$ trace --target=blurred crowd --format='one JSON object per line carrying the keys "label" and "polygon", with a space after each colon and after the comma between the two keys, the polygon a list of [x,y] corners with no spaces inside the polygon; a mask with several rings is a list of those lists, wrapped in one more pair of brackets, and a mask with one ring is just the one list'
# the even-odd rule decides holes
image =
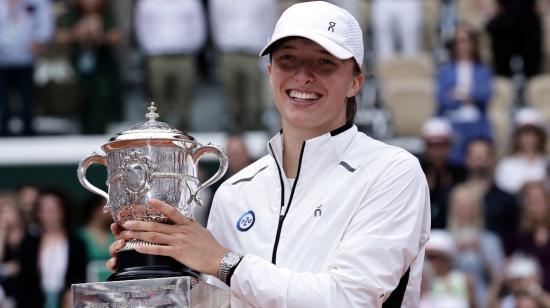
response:
{"label": "blurred crowd", "polygon": [[[427,244],[421,307],[453,308],[468,307],[550,307],[550,167],[548,160],[547,128],[550,121],[550,20],[550,0],[341,0],[333,2],[347,9],[361,22],[365,37],[367,82],[359,98],[357,125],[375,138],[412,137],[424,141],[419,157],[430,188],[433,234]],[[223,94],[224,131],[235,135],[228,139],[229,170],[226,178],[253,161],[240,134],[252,130],[271,130],[265,114],[270,102],[266,91],[265,62],[258,59],[258,52],[265,43],[281,10],[298,1],[282,0],[115,0],[0,0],[0,135],[9,137],[70,132],[45,128],[37,118],[52,116],[76,123],[77,131],[86,134],[104,134],[112,124],[125,120],[124,108],[136,90],[144,99],[153,98],[161,110],[169,110],[166,121],[184,131],[191,129],[190,112],[199,87],[207,83],[215,84]],[[76,282],[106,280],[105,264],[108,244],[113,240],[108,228],[111,218],[101,211],[105,201],[97,197],[72,207],[66,191],[26,185],[13,192],[0,192],[0,304],[25,307],[56,307],[67,300],[67,287]],[[209,212],[203,210],[196,218],[205,222]],[[208,200],[214,189],[203,198]]]}

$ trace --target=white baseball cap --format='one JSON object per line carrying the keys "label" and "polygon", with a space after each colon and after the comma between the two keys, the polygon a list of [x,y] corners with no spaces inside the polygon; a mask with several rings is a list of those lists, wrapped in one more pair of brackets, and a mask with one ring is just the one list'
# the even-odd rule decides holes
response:
{"label": "white baseball cap", "polygon": [[524,107],[517,111],[514,117],[514,122],[516,127],[531,126],[542,128],[544,127],[544,119],[540,113],[540,112],[533,108],[529,107]]}
{"label": "white baseball cap", "polygon": [[320,45],[331,54],[340,60],[354,58],[360,68],[363,61],[364,52],[362,32],[360,27],[357,21],[348,11],[330,3],[322,1],[311,1],[302,3],[294,4],[284,11],[277,23],[271,38],[260,53],[260,57],[270,53],[274,43],[282,39],[295,36],[306,38]]}
{"label": "white baseball cap", "polygon": [[423,124],[421,132],[422,132],[422,136],[426,139],[435,138],[452,138],[453,132],[450,122],[446,119],[441,117],[434,117],[429,119]]}
{"label": "white baseball cap", "polygon": [[442,253],[449,257],[453,257],[457,250],[456,244],[453,237],[448,231],[441,229],[433,229],[430,234],[430,238],[426,244],[425,248],[427,252],[431,252],[430,251]]}
{"label": "white baseball cap", "polygon": [[536,260],[532,258],[525,256],[519,255],[515,255],[510,258],[510,261],[504,270],[506,277],[511,279],[516,278],[524,278],[535,277],[540,275],[540,268]]}

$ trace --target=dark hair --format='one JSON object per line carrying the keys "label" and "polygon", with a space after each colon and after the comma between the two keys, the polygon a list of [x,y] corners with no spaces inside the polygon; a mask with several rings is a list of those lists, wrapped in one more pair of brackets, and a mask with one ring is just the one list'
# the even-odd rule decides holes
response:
{"label": "dark hair", "polygon": [[72,212],[74,205],[72,201],[67,192],[61,189],[57,188],[46,188],[41,190],[40,195],[38,198],[37,203],[34,209],[34,220],[40,223],[37,216],[40,206],[40,201],[43,197],[48,196],[53,196],[59,200],[60,208],[63,214],[63,227],[67,233],[67,234],[71,234],[74,226],[73,221]]}
{"label": "dark hair", "polygon": [[481,62],[481,58],[479,49],[479,34],[472,27],[465,23],[461,23],[456,26],[454,35],[452,39],[448,42],[447,47],[450,53],[450,56],[453,61],[457,61],[457,57],[455,49],[457,42],[457,34],[459,30],[465,30],[472,44],[472,57],[475,62]]}
{"label": "dark hair", "polygon": [[88,224],[91,220],[93,216],[95,211],[99,208],[103,208],[105,204],[106,200],[102,197],[98,195],[94,194],[90,194],[86,199],[84,203],[83,202],[82,215],[82,222],[84,225]]}
{"label": "dark hair", "polygon": [[475,143],[481,143],[486,145],[491,153],[491,155],[494,155],[495,150],[494,149],[495,144],[494,144],[493,140],[487,137],[481,136],[477,136],[468,140],[467,143],[466,148],[468,152],[469,150],[471,145]]}
{"label": "dark hair", "polygon": [[[353,124],[354,121],[356,116],[357,110],[357,105],[356,96],[354,96],[346,99],[346,124]],[[355,78],[356,77],[362,73],[360,66],[356,63],[358,62],[354,62],[353,74]]]}

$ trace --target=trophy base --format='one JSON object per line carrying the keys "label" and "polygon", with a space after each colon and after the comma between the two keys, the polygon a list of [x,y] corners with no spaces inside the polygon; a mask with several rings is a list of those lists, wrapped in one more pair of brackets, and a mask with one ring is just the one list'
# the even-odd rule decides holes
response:
{"label": "trophy base", "polygon": [[117,253],[117,272],[109,276],[108,281],[120,281],[144,279],[155,278],[161,278],[187,276],[195,278],[199,278],[199,273],[192,270],[170,257],[144,254],[142,254],[134,250],[125,250]]}
{"label": "trophy base", "polygon": [[73,307],[83,308],[102,307],[130,308],[149,307],[204,308],[225,308],[230,307],[230,294],[228,290],[219,288],[209,284],[207,282],[186,276],[188,277],[176,277],[123,281],[100,282],[77,284],[72,285]]}

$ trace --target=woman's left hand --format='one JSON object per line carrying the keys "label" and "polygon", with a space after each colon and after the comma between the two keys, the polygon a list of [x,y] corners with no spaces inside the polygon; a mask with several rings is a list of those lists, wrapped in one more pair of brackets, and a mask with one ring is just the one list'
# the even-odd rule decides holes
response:
{"label": "woman's left hand", "polygon": [[149,199],[149,205],[163,214],[175,224],[171,225],[153,222],[133,221],[129,221],[124,224],[125,231],[121,232],[120,237],[127,240],[134,239],[139,239],[156,245],[148,246],[144,245],[136,247],[136,251],[146,254],[169,256],[192,269],[200,272],[218,277],[219,265],[225,253],[231,251],[219,244],[209,231],[194,220],[186,217],[177,210],[176,208],[156,199]]}

